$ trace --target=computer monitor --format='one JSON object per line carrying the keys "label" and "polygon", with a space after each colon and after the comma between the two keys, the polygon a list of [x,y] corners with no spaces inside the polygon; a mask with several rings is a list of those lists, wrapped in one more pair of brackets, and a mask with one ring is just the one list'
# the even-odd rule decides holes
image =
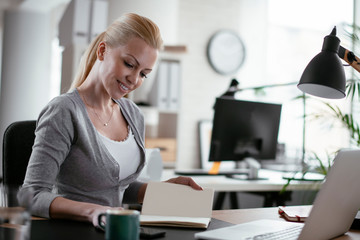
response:
{"label": "computer monitor", "polygon": [[241,161],[247,158],[252,158],[258,161],[267,160],[274,160],[276,156],[278,134],[279,130],[281,111],[281,104],[245,101],[232,98],[221,97],[216,99],[212,133],[209,157],[209,161]]}

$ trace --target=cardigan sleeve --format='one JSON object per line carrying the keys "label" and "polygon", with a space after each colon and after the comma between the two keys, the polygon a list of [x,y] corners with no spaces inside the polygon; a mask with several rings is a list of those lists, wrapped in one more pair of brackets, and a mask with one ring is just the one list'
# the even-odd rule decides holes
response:
{"label": "cardigan sleeve", "polygon": [[53,190],[60,167],[67,155],[71,147],[72,142],[74,139],[74,128],[72,122],[72,113],[68,110],[72,105],[71,101],[66,101],[67,98],[55,98],[43,109],[39,116],[35,133],[35,139],[24,182],[19,194],[19,199],[23,198],[20,196],[28,196],[30,193],[33,194],[32,208],[32,214],[35,215],[49,218],[49,208],[52,201],[59,196]]}

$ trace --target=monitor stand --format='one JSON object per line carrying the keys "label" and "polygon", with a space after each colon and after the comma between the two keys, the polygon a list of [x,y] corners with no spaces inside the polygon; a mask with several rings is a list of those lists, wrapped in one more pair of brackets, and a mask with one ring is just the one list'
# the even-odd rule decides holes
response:
{"label": "monitor stand", "polygon": [[248,166],[247,167],[249,171],[248,175],[248,179],[258,179],[258,173],[261,167],[261,165],[258,161],[253,158],[245,158],[244,161]]}
{"label": "monitor stand", "polygon": [[[246,158],[242,161],[248,166],[244,169],[242,165],[242,162],[236,162],[236,169],[233,171],[235,172],[229,171],[229,174],[225,174],[227,177],[242,180],[260,180],[259,176],[258,178],[258,173],[261,167],[261,165],[258,161],[253,158]],[[214,162],[212,168],[208,171],[209,175],[218,175],[220,171],[220,168],[221,162]],[[248,176],[244,177],[243,176],[244,174]],[[239,175],[243,175],[240,178]]]}

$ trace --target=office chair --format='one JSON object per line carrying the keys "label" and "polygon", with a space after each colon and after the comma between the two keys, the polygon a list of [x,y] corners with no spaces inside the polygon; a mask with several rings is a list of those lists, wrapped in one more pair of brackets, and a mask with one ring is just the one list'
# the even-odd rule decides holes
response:
{"label": "office chair", "polygon": [[3,169],[3,184],[10,185],[19,186],[23,184],[28,163],[32,151],[32,147],[34,143],[35,136],[36,120],[30,120],[28,121],[18,121],[13,123],[8,126],[4,133],[3,138],[3,155],[2,159]]}

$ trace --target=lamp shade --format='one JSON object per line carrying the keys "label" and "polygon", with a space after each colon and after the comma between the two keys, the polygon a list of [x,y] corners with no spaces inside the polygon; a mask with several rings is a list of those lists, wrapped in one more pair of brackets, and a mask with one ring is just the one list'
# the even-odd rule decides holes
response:
{"label": "lamp shade", "polygon": [[322,51],[312,59],[305,69],[301,77],[298,87],[303,92],[316,96],[324,98],[337,99],[343,98],[347,95],[345,94],[346,84],[345,73],[343,65],[338,55],[338,51],[340,44],[340,40],[336,36],[336,29],[335,26],[330,35],[326,36],[323,43]]}

